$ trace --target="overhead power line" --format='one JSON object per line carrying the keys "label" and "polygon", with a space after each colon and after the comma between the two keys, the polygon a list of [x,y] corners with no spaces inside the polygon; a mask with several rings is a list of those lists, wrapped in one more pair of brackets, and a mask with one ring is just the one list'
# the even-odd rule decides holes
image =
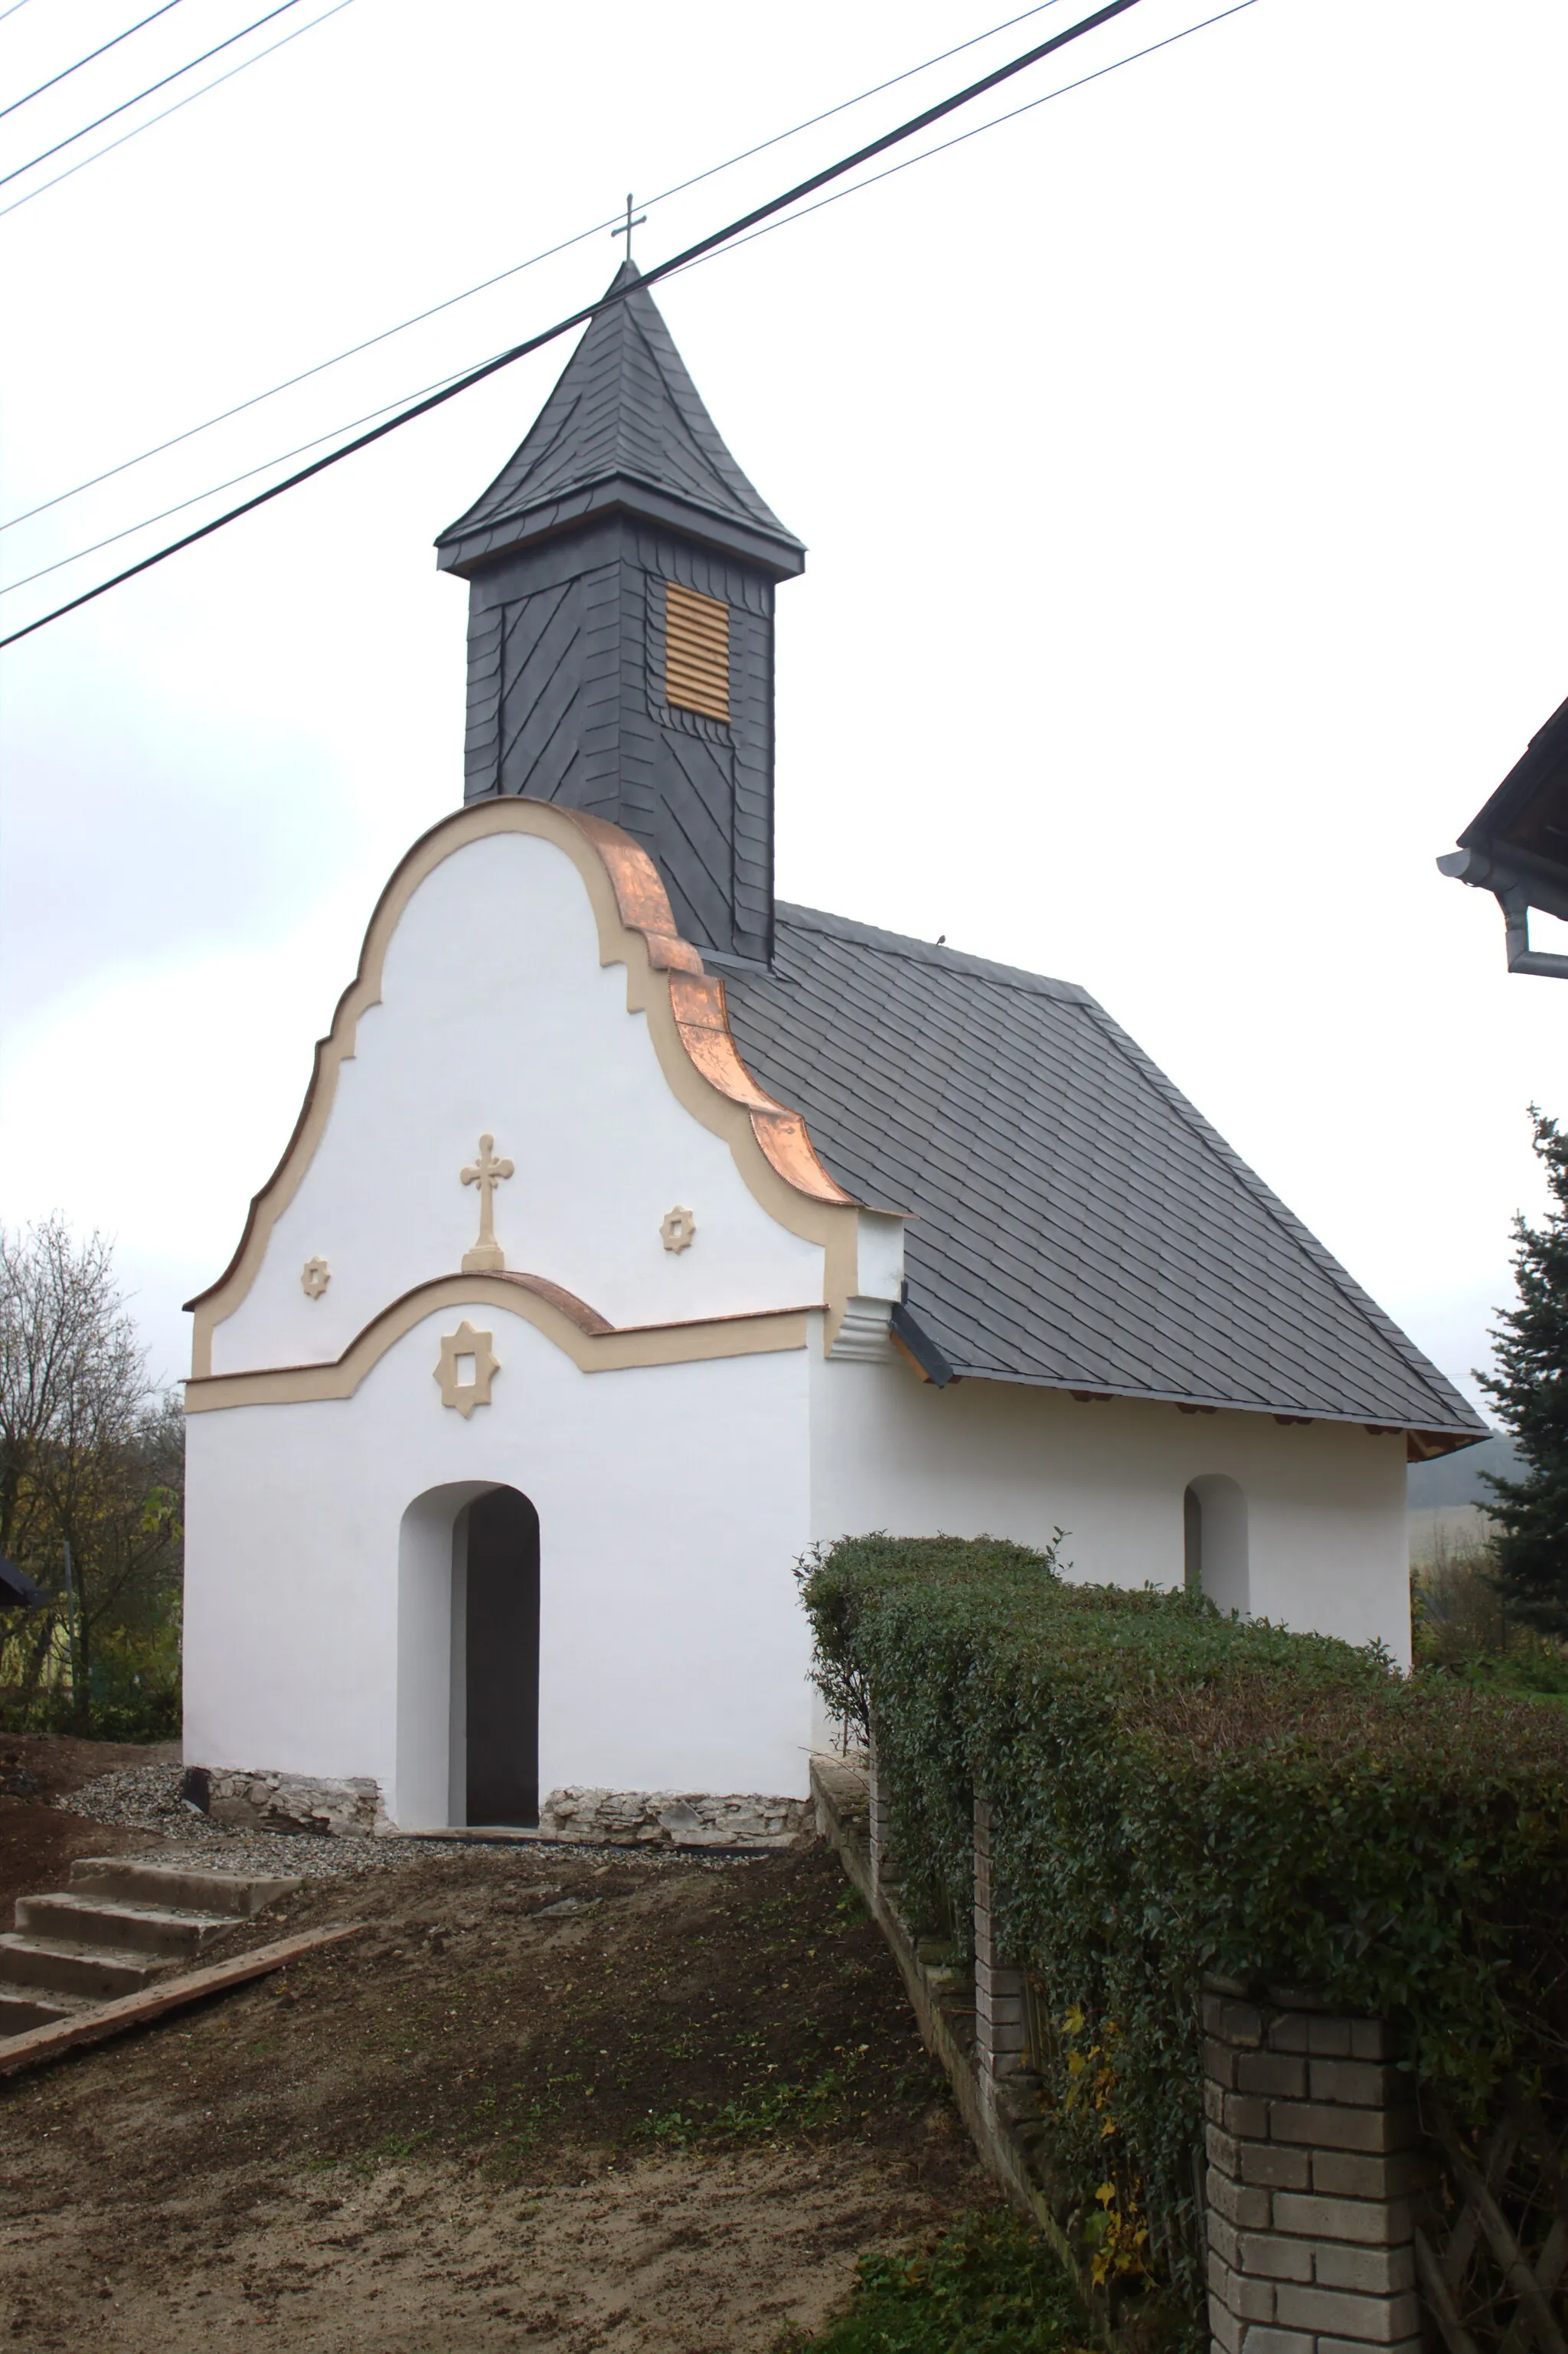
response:
{"label": "overhead power line", "polygon": [[4,22],[11,15],[18,12],[20,8],[29,4],[27,0],[11,0],[11,5],[0,11],[0,22]]}
{"label": "overhead power line", "polygon": [[[351,0],[334,0],[334,5],[224,71],[209,81],[93,152],[0,207],[0,218],[19,208],[164,121],[259,62],[351,5]],[[26,5],[27,0],[17,0],[17,5]]]}
{"label": "overhead power line", "polygon": [[[388,327],[127,460],[0,523],[0,531],[7,530],[97,486],[471,299],[611,228],[614,216],[596,222],[535,254]],[[654,196],[640,200],[652,207],[673,198],[934,67],[1059,4],[1059,0],[1038,0],[1038,4],[810,117],[681,181]]]}
{"label": "overhead power line", "polygon": [[770,221],[732,240],[725,251],[736,251],[754,239],[805,218],[832,204],[857,194],[921,163],[1030,112],[1045,104],[1154,54],[1255,5],[1257,0],[1233,0],[1232,5],[1054,90],[936,144],[800,208],[786,219]]}
{"label": "overhead power line", "polygon": [[639,286],[651,286],[723,248],[807,196],[895,146],[1139,5],[1139,0],[1107,0],[1107,5],[849,154],[643,271],[632,286],[598,300],[492,358],[321,458],[0,640],[0,648],[15,643],[171,557],[478,385],[503,368],[581,325]]}
{"label": "overhead power line", "polygon": [[5,186],[146,99],[298,4],[300,0],[279,0],[279,5],[256,20],[166,75],[133,97],[127,100],[0,177],[0,187]]}
{"label": "overhead power line", "polygon": [[[1255,0],[1233,0],[1232,5],[1002,114],[974,126],[783,217],[770,220],[729,242],[724,252],[738,251],[746,243],[807,218],[820,209],[874,186],[889,178],[1179,42],[1257,4]],[[0,588],[0,597],[6,596],[219,493],[381,416],[469,373],[471,365],[403,395],[357,418],[342,423],[180,501]],[[716,251],[705,259],[722,258]]]}
{"label": "overhead power line", "polygon": [[[466,368],[451,371],[414,393],[404,393],[352,420],[334,426],[286,451],[272,456],[133,524],[0,588],[0,596],[10,594],[161,522],[289,460],[384,415],[469,373]],[[1252,5],[1252,0],[1243,0],[1243,5]]]}
{"label": "overhead power line", "polygon": [[174,7],[181,4],[181,0],[163,0],[163,5],[137,23],[53,76],[29,92],[0,109],[0,119],[6,117],[132,37]]}

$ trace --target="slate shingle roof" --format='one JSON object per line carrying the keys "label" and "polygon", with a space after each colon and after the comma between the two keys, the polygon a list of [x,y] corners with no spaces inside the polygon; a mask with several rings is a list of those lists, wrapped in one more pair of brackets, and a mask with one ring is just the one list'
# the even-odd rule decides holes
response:
{"label": "slate shingle roof", "polygon": [[594,316],[526,438],[489,489],[437,542],[448,569],[494,555],[540,531],[609,505],[631,505],[699,529],[705,524],[728,544],[738,533],[749,550],[788,574],[800,570],[804,549],[756,492],[724,444],[636,268],[628,261],[619,270],[607,293],[630,290]]}
{"label": "slate shingle roof", "polygon": [[772,1094],[804,1111],[815,1146],[834,1178],[864,1202],[915,1212],[906,1235],[909,1310],[957,1373],[1154,1399],[1396,1426],[1456,1438],[1485,1436],[1480,1417],[1083,989],[780,904],[773,973],[726,972],[732,1026],[746,1062]]}
{"label": "slate shingle roof", "polygon": [[1515,766],[1458,837],[1460,848],[1477,854],[1469,862],[1443,859],[1440,867],[1476,885],[1499,890],[1517,881],[1525,884],[1531,905],[1568,917],[1568,705],[1565,701],[1540,728]]}

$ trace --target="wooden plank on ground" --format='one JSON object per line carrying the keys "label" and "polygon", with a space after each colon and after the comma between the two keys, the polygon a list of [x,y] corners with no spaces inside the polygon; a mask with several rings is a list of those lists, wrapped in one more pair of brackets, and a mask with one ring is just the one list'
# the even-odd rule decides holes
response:
{"label": "wooden plank on ground", "polygon": [[299,1934],[249,1951],[231,1959],[164,1979],[135,1993],[0,2041],[0,2074],[48,2061],[68,2049],[107,2038],[208,1996],[274,1971],[313,1950],[359,1933],[366,1925],[352,1923]]}

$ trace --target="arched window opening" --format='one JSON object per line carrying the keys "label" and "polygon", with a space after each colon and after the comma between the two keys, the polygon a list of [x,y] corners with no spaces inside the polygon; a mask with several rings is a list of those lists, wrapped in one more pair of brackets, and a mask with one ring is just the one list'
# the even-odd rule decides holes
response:
{"label": "arched window opening", "polygon": [[1204,1475],[1189,1483],[1183,1497],[1184,1578],[1188,1590],[1203,1592],[1224,1613],[1250,1614],[1250,1583],[1245,1496],[1236,1481],[1224,1475]]}

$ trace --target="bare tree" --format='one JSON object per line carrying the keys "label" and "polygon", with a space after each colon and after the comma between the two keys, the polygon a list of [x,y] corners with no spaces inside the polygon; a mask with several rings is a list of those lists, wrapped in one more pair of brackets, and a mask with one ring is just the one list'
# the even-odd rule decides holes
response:
{"label": "bare tree", "polygon": [[[177,1403],[155,1392],[114,1274],[111,1246],[96,1232],[79,1245],[58,1215],[14,1235],[0,1229],[0,1550],[56,1596],[56,1612],[33,1642],[32,1681],[43,1673],[61,1617],[69,1626],[76,1720],[85,1730],[90,1712],[90,1673],[97,1637],[110,1628],[146,1626],[167,1617],[176,1602],[179,1561],[182,1430]],[[68,1607],[67,1559],[76,1607]]]}

